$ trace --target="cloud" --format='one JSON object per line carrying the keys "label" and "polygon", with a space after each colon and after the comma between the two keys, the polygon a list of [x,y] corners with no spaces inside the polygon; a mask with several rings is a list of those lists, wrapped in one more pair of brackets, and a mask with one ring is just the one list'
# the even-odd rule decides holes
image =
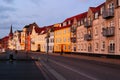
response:
{"label": "cloud", "polygon": [[2,1],[8,4],[10,4],[14,2],[14,0],[4,0]]}
{"label": "cloud", "polygon": [[42,0],[30,0],[33,4],[38,5],[40,4],[38,3],[43,1]]}
{"label": "cloud", "polygon": [[8,19],[9,17],[9,15],[7,15],[1,14],[0,17],[0,19],[4,20],[2,19]]}
{"label": "cloud", "polygon": [[4,6],[0,6],[0,12],[13,11],[17,10],[16,9],[11,7]]}

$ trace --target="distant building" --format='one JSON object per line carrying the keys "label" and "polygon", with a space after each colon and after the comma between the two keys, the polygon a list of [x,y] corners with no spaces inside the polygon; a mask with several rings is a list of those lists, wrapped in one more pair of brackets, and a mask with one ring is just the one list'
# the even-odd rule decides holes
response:
{"label": "distant building", "polygon": [[9,49],[13,50],[14,45],[13,44],[13,34],[12,25],[11,25],[9,34],[8,47]]}
{"label": "distant building", "polygon": [[6,36],[2,38],[2,45],[1,43],[2,49],[1,47],[3,53],[4,52],[7,50],[8,50],[8,42],[9,38],[10,37]]}
{"label": "distant building", "polygon": [[31,23],[33,24],[26,25],[23,29],[21,33],[21,48],[22,50],[26,50],[29,49],[29,51],[31,47],[30,42],[31,41],[30,37],[29,37],[32,31],[33,27],[37,27],[39,26],[35,23]]}
{"label": "distant building", "polygon": [[21,44],[20,46],[21,40],[21,32],[23,31],[20,30],[16,30],[13,34],[13,42],[14,48],[12,49],[17,50],[21,50]]}

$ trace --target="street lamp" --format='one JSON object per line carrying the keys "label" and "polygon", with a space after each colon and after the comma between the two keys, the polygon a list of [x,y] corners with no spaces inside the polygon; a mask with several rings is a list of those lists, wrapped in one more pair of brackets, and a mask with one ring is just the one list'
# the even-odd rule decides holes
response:
{"label": "street lamp", "polygon": [[49,54],[48,56],[49,45],[48,47],[49,41],[50,33],[48,29],[47,30],[46,40],[47,44],[47,61],[48,63]]}

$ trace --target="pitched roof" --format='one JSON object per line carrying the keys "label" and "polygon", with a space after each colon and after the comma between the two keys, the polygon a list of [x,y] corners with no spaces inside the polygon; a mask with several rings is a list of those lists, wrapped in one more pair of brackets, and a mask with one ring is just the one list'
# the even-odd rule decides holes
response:
{"label": "pitched roof", "polygon": [[10,36],[6,36],[2,38],[2,41],[8,41],[9,37]]}
{"label": "pitched roof", "polygon": [[90,7],[90,9],[91,9],[93,13],[98,12],[100,11],[101,7],[105,5],[105,2],[96,7]]}
{"label": "pitched roof", "polygon": [[64,22],[71,20],[74,20],[75,17],[78,21],[79,20],[86,17],[87,16],[87,12],[83,12],[85,13],[81,13],[77,15],[71,17],[64,20]]}
{"label": "pitched roof", "polygon": [[24,26],[24,28],[30,28],[32,26],[39,27],[35,22],[34,23],[27,25]]}
{"label": "pitched roof", "polygon": [[62,29],[67,28],[72,26],[72,24],[70,25],[59,27],[55,27],[54,30],[56,31]]}

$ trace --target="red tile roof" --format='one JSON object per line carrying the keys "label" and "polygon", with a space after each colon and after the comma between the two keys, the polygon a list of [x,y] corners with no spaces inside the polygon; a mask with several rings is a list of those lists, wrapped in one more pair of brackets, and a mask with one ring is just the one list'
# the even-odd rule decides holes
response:
{"label": "red tile roof", "polygon": [[10,36],[6,36],[2,38],[2,41],[8,41],[9,37]]}
{"label": "red tile roof", "polygon": [[64,22],[71,20],[74,20],[75,17],[78,21],[79,20],[86,17],[87,16],[87,12],[83,12],[85,13],[81,13],[79,14],[66,19]]}
{"label": "red tile roof", "polygon": [[66,28],[73,26],[71,25],[66,25],[68,26],[56,27],[54,29],[55,31]]}
{"label": "red tile roof", "polygon": [[99,6],[95,7],[90,7],[90,9],[91,9],[93,13],[98,12],[100,12],[101,7],[105,5],[105,3],[100,4]]}

